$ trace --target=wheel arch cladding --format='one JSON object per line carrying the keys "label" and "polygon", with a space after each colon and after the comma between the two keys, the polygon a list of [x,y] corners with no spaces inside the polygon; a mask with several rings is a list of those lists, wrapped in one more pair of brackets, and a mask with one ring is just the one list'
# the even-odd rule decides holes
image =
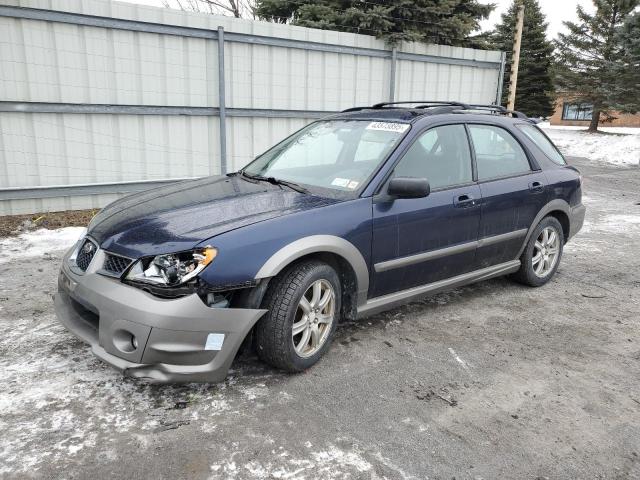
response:
{"label": "wheel arch cladding", "polygon": [[571,209],[569,205],[565,200],[559,199],[554,199],[545,205],[539,212],[530,226],[517,258],[519,258],[528,243],[533,232],[542,219],[548,216],[553,216],[559,221],[564,231],[563,232],[565,243],[568,239],[570,225],[569,216]]}
{"label": "wheel arch cladding", "polygon": [[[343,310],[349,317],[349,311],[345,310],[345,306],[349,310],[354,309],[359,305],[365,303],[369,286],[369,273],[367,265],[360,251],[348,241],[340,237],[329,235],[314,235],[299,239],[283,247],[271,256],[263,265],[254,277],[257,279],[261,279],[274,277],[291,264],[305,258],[317,258],[322,259],[328,263],[334,263],[339,269],[339,274],[342,280],[355,283],[354,288],[349,289],[347,284],[343,284],[343,291],[348,291],[354,296],[346,298],[350,306],[343,305]],[[345,292],[343,292],[343,298],[345,298]]]}
{"label": "wheel arch cladding", "polygon": [[343,257],[337,254],[323,251],[308,254],[297,259],[283,268],[281,275],[286,271],[303,262],[313,260],[319,261],[328,265],[335,270],[340,280],[341,286],[341,318],[345,320],[355,320],[357,316],[358,306],[358,295],[357,288],[358,282],[356,274],[350,263]]}
{"label": "wheel arch cladding", "polygon": [[554,210],[549,212],[546,216],[552,216],[557,219],[562,227],[563,231],[564,243],[565,243],[569,240],[570,226],[570,222],[569,217],[567,213],[561,210]]}

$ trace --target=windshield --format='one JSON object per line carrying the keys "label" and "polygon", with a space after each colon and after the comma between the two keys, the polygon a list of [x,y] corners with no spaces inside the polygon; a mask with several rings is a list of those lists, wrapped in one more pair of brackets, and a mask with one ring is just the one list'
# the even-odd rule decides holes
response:
{"label": "windshield", "polygon": [[402,123],[354,120],[327,120],[313,123],[282,142],[260,156],[243,170],[248,175],[266,177],[307,185],[348,192],[354,192],[364,185],[369,178],[396,145],[410,126]]}

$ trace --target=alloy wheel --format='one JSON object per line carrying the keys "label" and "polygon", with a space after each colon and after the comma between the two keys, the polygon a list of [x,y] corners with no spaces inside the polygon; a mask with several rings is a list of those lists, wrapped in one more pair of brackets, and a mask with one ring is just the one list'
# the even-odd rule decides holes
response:
{"label": "alloy wheel", "polygon": [[532,259],[532,265],[535,275],[541,278],[546,277],[555,267],[559,257],[560,247],[560,237],[555,228],[549,226],[544,228],[538,237],[534,245],[534,249]]}
{"label": "alloy wheel", "polygon": [[292,339],[295,351],[299,356],[304,358],[312,356],[319,351],[326,341],[330,333],[335,316],[335,292],[330,282],[320,278],[311,284],[300,299],[292,327]]}

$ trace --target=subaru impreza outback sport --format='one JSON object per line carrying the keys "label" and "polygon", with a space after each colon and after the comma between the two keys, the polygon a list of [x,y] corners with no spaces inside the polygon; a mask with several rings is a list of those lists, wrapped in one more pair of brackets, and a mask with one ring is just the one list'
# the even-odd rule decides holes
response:
{"label": "subaru impreza outback sport", "polygon": [[221,381],[240,348],[254,348],[261,360],[286,371],[299,372],[315,364],[328,349],[339,322],[378,312],[418,297],[481,280],[508,274],[521,283],[536,287],[546,284],[557,270],[565,244],[581,228],[585,214],[580,173],[566,161],[546,135],[523,114],[498,107],[446,102],[398,102],[351,109],[308,125],[266,152],[238,172],[177,183],[129,196],[112,203],[95,216],[82,237],[63,259],[55,302],[57,316],[66,327],[91,346],[94,355],[128,375],[154,382]]}

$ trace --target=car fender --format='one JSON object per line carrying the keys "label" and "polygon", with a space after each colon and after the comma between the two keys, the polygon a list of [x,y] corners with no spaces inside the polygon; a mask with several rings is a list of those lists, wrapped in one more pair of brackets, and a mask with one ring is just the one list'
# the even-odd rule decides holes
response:
{"label": "car fender", "polygon": [[538,213],[528,230],[521,248],[516,258],[520,258],[526,247],[533,232],[542,219],[548,215],[551,211],[561,211],[571,218],[571,207],[565,200],[559,199],[554,199],[545,205]]}
{"label": "car fender", "polygon": [[369,273],[366,262],[358,249],[350,242],[342,238],[331,235],[313,235],[298,239],[286,245],[276,252],[264,263],[255,276],[256,280],[274,277],[288,265],[300,258],[309,254],[326,252],[338,255],[345,259],[352,267],[356,275],[358,288],[357,297],[358,305],[366,303],[369,284]]}

